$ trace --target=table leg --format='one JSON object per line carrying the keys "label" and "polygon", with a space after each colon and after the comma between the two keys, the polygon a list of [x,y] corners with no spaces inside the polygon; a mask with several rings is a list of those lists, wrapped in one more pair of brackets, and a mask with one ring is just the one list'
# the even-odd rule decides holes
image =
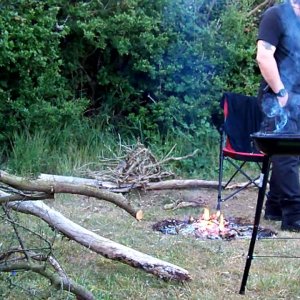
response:
{"label": "table leg", "polygon": [[241,285],[239,294],[245,294],[245,290],[250,269],[252,260],[253,258],[253,254],[257,237],[259,226],[264,200],[266,188],[268,180],[269,171],[270,165],[270,158],[267,154],[263,160],[261,178],[262,182],[260,184],[257,201],[254,221],[253,230],[249,246],[247,258],[244,271]]}

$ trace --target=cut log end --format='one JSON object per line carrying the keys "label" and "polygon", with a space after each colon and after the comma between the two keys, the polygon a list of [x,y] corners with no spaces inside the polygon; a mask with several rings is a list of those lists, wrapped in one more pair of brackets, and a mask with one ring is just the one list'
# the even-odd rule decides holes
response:
{"label": "cut log end", "polygon": [[184,269],[181,268],[174,265],[173,265],[171,269],[169,267],[160,265],[161,266],[154,267],[154,270],[157,270],[153,272],[155,274],[160,278],[166,281],[167,281],[188,282],[193,280],[193,279],[189,273]]}
{"label": "cut log end", "polygon": [[143,216],[143,211],[141,210],[139,210],[136,212],[136,216],[135,216],[138,221],[142,220]]}

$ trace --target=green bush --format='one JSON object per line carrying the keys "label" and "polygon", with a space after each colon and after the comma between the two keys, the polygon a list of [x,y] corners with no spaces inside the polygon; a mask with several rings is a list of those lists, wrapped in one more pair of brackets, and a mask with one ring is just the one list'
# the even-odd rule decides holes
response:
{"label": "green bush", "polygon": [[3,29],[0,42],[0,138],[2,142],[12,140],[15,132],[21,133],[25,130],[34,136],[36,131],[60,130],[67,126],[79,128],[85,119],[94,120],[102,130],[111,129],[124,138],[140,138],[145,144],[167,139],[181,135],[190,143],[194,141],[214,140],[216,133],[211,121],[211,115],[219,112],[218,103],[223,91],[233,91],[251,95],[256,95],[259,78],[254,56],[257,21],[257,15],[246,15],[259,2],[252,0],[221,0],[217,1],[201,0],[162,0],[84,1],[50,0],[46,1],[18,0],[11,3],[7,0],[0,4],[0,25]]}
{"label": "green bush", "polygon": [[257,74],[254,59],[256,30],[254,20],[245,16],[251,8],[251,1],[216,1],[198,0],[189,2],[181,0],[172,1],[162,0],[156,1],[136,0],[100,2],[96,1],[78,1],[74,2],[53,0],[49,1],[21,0],[10,3],[1,4],[0,23],[2,29],[0,63],[1,70],[0,89],[1,100],[0,113],[2,117],[0,126],[2,135],[24,126],[34,128],[46,127],[43,121],[47,116],[47,126],[57,126],[76,119],[88,108],[86,116],[99,115],[115,126],[129,122],[133,129],[137,122],[142,122],[145,130],[159,129],[163,134],[172,128],[193,129],[200,126],[199,120],[210,118],[212,105],[224,90],[233,90],[250,94],[254,94],[257,83]]}
{"label": "green bush", "polygon": [[50,1],[44,2],[31,0],[21,1],[10,2],[6,1],[1,5],[0,20],[0,26],[4,29],[1,33],[0,76],[0,121],[1,137],[9,136],[14,130],[25,128],[36,129],[55,126],[56,127],[77,118],[85,108],[88,103],[86,99],[75,98],[66,79],[62,74],[63,62],[60,49],[60,44],[67,34],[68,30],[57,30],[57,16],[60,8],[55,5],[57,1]]}

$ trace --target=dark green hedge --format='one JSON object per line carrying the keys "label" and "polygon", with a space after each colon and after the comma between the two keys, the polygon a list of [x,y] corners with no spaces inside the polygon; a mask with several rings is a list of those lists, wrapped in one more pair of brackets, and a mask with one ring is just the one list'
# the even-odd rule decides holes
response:
{"label": "dark green hedge", "polygon": [[246,15],[259,1],[207,0],[172,0],[77,1],[55,0],[42,1],[30,0],[1,1],[0,8],[1,47],[0,56],[0,138],[5,139],[14,131],[26,128],[30,131],[35,130],[63,126],[79,120],[84,117],[95,118],[105,126],[110,126],[125,134],[141,134],[148,136],[158,131],[162,136],[170,132],[179,130],[200,135],[211,131],[210,117],[223,91],[234,91],[252,95],[256,93],[259,78],[255,61],[256,18]]}

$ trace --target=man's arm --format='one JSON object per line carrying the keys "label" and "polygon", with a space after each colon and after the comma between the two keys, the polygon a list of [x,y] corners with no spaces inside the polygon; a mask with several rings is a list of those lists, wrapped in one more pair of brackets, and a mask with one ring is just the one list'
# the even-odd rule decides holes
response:
{"label": "man's arm", "polygon": [[[257,45],[257,52],[256,59],[261,73],[267,83],[274,93],[278,93],[284,86],[281,80],[276,61],[274,57],[274,52],[275,54],[276,47],[267,42],[262,40],[258,40]],[[281,106],[285,106],[288,99],[288,95],[282,97],[278,97],[278,101]]]}

